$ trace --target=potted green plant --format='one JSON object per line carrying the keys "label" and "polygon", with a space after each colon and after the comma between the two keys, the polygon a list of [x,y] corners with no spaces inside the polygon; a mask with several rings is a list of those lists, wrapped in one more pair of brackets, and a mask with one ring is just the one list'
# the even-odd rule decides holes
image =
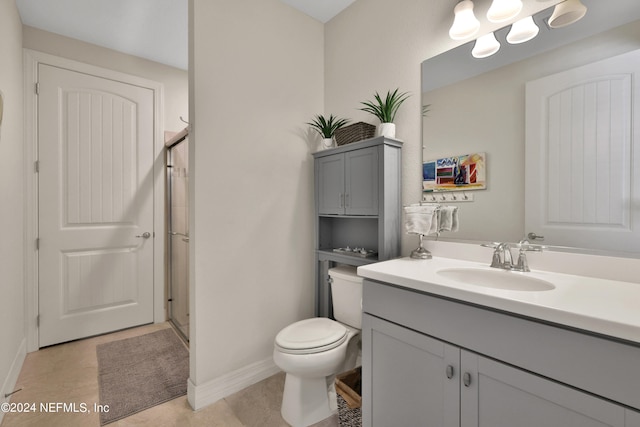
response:
{"label": "potted green plant", "polygon": [[337,130],[349,123],[349,119],[339,118],[335,117],[331,114],[328,119],[321,115],[316,115],[312,122],[306,123],[309,125],[320,134],[323,140],[323,145],[326,149],[333,145],[333,138],[336,130]]}
{"label": "potted green plant", "polygon": [[384,99],[376,92],[374,95],[374,101],[369,101],[361,102],[365,107],[360,110],[370,113],[380,120],[381,124],[378,129],[378,135],[393,138],[395,137],[395,126],[394,122],[397,111],[402,104],[410,95],[406,92],[399,92],[399,87],[392,92],[388,91]]}

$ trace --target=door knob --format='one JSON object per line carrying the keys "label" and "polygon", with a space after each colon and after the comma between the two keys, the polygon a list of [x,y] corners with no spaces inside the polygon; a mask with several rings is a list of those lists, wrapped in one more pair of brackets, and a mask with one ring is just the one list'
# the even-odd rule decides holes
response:
{"label": "door knob", "polygon": [[134,237],[138,238],[142,238],[147,239],[151,237],[151,233],[149,232],[145,232],[140,235],[137,235]]}

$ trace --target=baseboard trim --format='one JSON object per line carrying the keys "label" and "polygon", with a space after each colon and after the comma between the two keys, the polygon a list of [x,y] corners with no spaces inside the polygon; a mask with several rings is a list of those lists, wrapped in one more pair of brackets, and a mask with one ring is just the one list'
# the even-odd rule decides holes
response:
{"label": "baseboard trim", "polygon": [[272,357],[244,367],[202,384],[196,386],[190,377],[188,381],[188,389],[187,394],[189,403],[194,410],[197,410],[214,403],[232,394],[258,382],[281,371],[274,363]]}
{"label": "baseboard trim", "polygon": [[[14,391],[15,387],[26,356],[27,341],[25,337],[20,344],[9,371],[3,382],[2,387],[0,390],[0,403],[4,403],[10,401],[10,396],[5,398],[5,395]],[[0,425],[2,422],[4,412],[0,410]]]}

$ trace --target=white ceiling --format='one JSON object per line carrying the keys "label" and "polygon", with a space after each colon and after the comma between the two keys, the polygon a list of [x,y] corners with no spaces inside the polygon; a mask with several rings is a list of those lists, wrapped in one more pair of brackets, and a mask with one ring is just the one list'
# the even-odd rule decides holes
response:
{"label": "white ceiling", "polygon": [[183,69],[188,69],[188,4],[186,0],[15,0],[24,24],[55,33]]}
{"label": "white ceiling", "polygon": [[326,23],[356,0],[280,0],[283,2],[297,9],[323,23]]}
{"label": "white ceiling", "polygon": [[[47,31],[144,58],[186,70],[188,66],[188,0],[16,0],[23,24]],[[356,0],[280,0],[323,23],[325,23]]]}

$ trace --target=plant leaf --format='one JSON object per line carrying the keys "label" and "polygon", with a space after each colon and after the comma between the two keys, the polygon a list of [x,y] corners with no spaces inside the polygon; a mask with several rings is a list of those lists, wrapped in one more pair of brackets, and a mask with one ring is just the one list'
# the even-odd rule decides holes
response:
{"label": "plant leaf", "polygon": [[406,92],[399,92],[399,88],[397,88],[392,92],[388,90],[383,102],[383,100],[379,93],[375,92],[374,97],[375,102],[370,101],[360,102],[366,107],[359,109],[373,115],[379,119],[383,123],[393,123],[398,110],[402,103],[411,95]]}
{"label": "plant leaf", "polygon": [[332,138],[336,130],[340,128],[349,123],[350,119],[339,118],[335,117],[331,114],[327,120],[323,115],[316,115],[312,121],[306,123],[319,133],[323,138]]}

